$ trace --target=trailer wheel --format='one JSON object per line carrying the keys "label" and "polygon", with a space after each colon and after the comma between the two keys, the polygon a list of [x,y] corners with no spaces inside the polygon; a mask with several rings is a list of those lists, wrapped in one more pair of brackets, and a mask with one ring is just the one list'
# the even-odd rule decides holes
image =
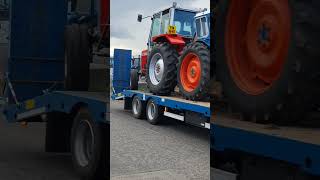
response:
{"label": "trailer wheel", "polygon": [[141,119],[145,117],[145,106],[143,102],[143,101],[140,100],[138,96],[135,96],[132,101],[132,112],[134,117],[138,119]]}
{"label": "trailer wheel", "polygon": [[178,54],[176,50],[173,46],[168,43],[158,43],[160,44],[155,44],[151,52],[147,62],[147,68],[146,79],[149,90],[153,93],[160,95],[169,95],[174,89],[177,83],[176,76],[177,69],[176,65],[178,62]]}
{"label": "trailer wheel", "polygon": [[178,69],[178,83],[179,89],[184,97],[187,99],[196,100],[202,100],[208,97],[209,87],[208,85],[210,80],[210,53],[208,48],[204,44],[199,42],[195,42],[190,44],[185,47],[181,56],[179,60]]}
{"label": "trailer wheel", "polygon": [[161,106],[157,105],[153,99],[152,99],[148,101],[146,108],[146,115],[148,122],[154,125],[158,124],[163,118],[164,108]]}
{"label": "trailer wheel", "polygon": [[71,135],[71,150],[73,163],[76,171],[81,177],[88,179],[97,179],[106,178],[107,174],[107,140],[107,129],[106,125],[94,122],[86,108],[81,108],[78,113],[74,120]]}
{"label": "trailer wheel", "polygon": [[130,89],[133,90],[138,90],[138,86],[139,76],[138,71],[137,69],[133,69],[131,70],[130,85]]}

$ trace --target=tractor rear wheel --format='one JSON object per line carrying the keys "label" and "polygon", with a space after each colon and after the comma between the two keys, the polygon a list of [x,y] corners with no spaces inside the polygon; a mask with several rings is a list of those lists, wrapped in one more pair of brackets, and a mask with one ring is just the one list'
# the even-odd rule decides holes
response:
{"label": "tractor rear wheel", "polygon": [[131,69],[130,76],[130,89],[133,90],[138,90],[139,74],[137,69]]}
{"label": "tractor rear wheel", "polygon": [[210,80],[210,52],[208,48],[204,44],[199,42],[195,42],[190,44],[185,47],[179,60],[178,69],[178,83],[179,89],[182,94],[186,99],[197,100],[202,100],[207,97],[208,97],[209,87],[208,85]]}
{"label": "tractor rear wheel", "polygon": [[174,89],[177,83],[176,79],[176,75],[177,69],[176,65],[178,61],[178,54],[175,48],[171,45],[167,43],[158,43],[160,44],[155,44],[149,56],[147,64],[147,72],[146,79],[149,90],[153,93],[160,95],[169,95]]}
{"label": "tractor rear wheel", "polygon": [[225,96],[228,98],[229,102],[235,110],[266,120],[276,116],[276,121],[283,120],[295,121],[302,117],[309,105],[315,89],[314,77],[318,73],[315,68],[320,66],[316,61],[320,54],[317,50],[320,38],[317,34],[320,28],[319,22],[320,18],[318,11],[320,5],[317,1],[285,0],[276,0],[270,1],[260,0],[244,3],[240,1],[233,0],[231,1],[219,1],[215,33],[217,72],[217,77],[222,83]]}
{"label": "tractor rear wheel", "polygon": [[88,32],[89,27],[85,24],[74,24],[66,26],[65,35],[65,85],[67,90],[80,91],[87,91],[89,86],[89,63],[91,59],[91,49],[90,40]]}

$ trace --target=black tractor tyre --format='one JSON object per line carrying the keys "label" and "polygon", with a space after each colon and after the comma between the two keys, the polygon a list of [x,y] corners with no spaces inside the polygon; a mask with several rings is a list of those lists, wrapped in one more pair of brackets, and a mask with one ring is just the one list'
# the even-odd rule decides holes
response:
{"label": "black tractor tyre", "polygon": [[93,180],[98,179],[105,179],[109,176],[108,172],[109,166],[109,145],[109,128],[107,124],[95,122],[93,121],[87,108],[81,108],[75,118],[73,124],[71,134],[71,151],[73,164],[76,171],[82,178],[87,179]]}
{"label": "black tractor tyre", "polygon": [[[214,31],[214,43],[215,53],[214,57],[216,61],[216,70],[218,80],[222,82],[224,94],[233,108],[238,112],[249,114],[253,117],[258,118],[263,118],[263,120],[271,120],[277,123],[293,124],[302,119],[307,111],[314,102],[320,99],[314,97],[319,97],[319,95],[315,96],[319,90],[315,83],[315,77],[319,78],[319,73],[317,69],[319,65],[320,50],[318,51],[320,43],[320,37],[317,32],[320,30],[320,15],[318,11],[320,4],[316,1],[289,0],[289,4],[291,11],[291,37],[288,51],[288,55],[279,78],[267,91],[260,95],[250,95],[241,90],[235,83],[232,77],[226,60],[225,37],[228,11],[231,1],[221,0],[217,5],[217,10],[216,23]],[[243,36],[241,33],[239,36]]]}
{"label": "black tractor tyre", "polygon": [[132,100],[132,112],[134,117],[138,119],[142,119],[145,118],[145,113],[146,107],[144,102],[140,100],[141,99],[137,96],[134,96]]}
{"label": "black tractor tyre", "polygon": [[[162,106],[157,105],[153,99],[151,99],[147,102],[146,109],[146,114],[147,120],[150,124],[155,125],[160,123],[164,117],[164,107]],[[153,110],[150,109],[152,108]]]}
{"label": "black tractor tyre", "polygon": [[80,24],[74,24],[66,26],[65,31],[65,86],[67,90],[82,91],[87,91],[89,86],[89,79],[90,75],[89,71],[89,63],[92,57],[91,54],[91,47],[90,38],[88,32],[88,25],[84,24],[78,25]]}
{"label": "black tractor tyre", "polygon": [[[207,46],[200,42],[193,42],[195,43],[188,44],[184,49],[181,56],[180,56],[178,65],[177,66],[178,71],[177,75],[177,79],[179,90],[186,99],[193,100],[203,100],[207,98],[208,98],[209,94],[210,72],[210,51],[207,47]],[[191,53],[197,55],[201,62],[201,73],[200,82],[198,86],[192,91],[191,92],[186,90],[185,89],[182,84],[180,75],[181,67],[182,64],[185,57]]]}
{"label": "black tractor tyre", "polygon": [[138,90],[139,74],[137,69],[131,69],[130,75],[131,73],[130,80],[130,89],[133,90]]}
{"label": "black tractor tyre", "polygon": [[[175,90],[174,89],[177,84],[177,74],[176,76],[177,68],[176,66],[178,62],[178,54],[176,50],[173,46],[166,42],[162,43],[159,43],[155,44],[151,51],[149,56],[148,57],[146,78],[148,89],[153,93],[159,95],[170,95],[170,93]],[[150,79],[149,69],[152,57],[158,53],[161,55],[164,61],[164,73],[158,85],[152,84],[152,83]]]}
{"label": "black tractor tyre", "polygon": [[66,113],[56,112],[51,112],[46,115],[46,126],[45,147],[45,152],[55,152],[59,153],[66,152],[70,152],[70,136],[71,132],[72,120]]}

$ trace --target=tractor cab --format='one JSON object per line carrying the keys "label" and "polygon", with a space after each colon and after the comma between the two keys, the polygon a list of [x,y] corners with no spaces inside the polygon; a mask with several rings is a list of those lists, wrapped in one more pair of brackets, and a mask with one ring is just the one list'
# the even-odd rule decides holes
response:
{"label": "tractor cab", "polygon": [[[183,38],[183,40],[192,39],[195,32],[194,22],[194,18],[197,12],[197,11],[190,10],[179,8],[176,3],[173,3],[173,6],[169,8],[154,14],[151,19],[152,19],[152,23],[149,36],[148,43],[148,49],[150,50],[154,43],[160,41],[164,41],[164,39],[170,41],[171,37],[179,36],[179,39]],[[138,15],[138,20],[140,23],[142,19],[142,15]]]}
{"label": "tractor cab", "polygon": [[196,32],[196,40],[204,43],[208,46],[210,46],[210,11],[207,10],[199,13],[198,12],[194,19]]}

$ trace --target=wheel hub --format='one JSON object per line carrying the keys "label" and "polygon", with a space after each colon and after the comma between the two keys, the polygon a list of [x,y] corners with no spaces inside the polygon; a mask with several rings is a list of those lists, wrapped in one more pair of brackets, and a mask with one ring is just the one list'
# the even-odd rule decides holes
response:
{"label": "wheel hub", "polygon": [[151,83],[155,85],[159,84],[163,76],[164,72],[164,62],[162,57],[161,54],[157,53],[151,59],[150,65],[149,68],[149,77],[151,81]]}
{"label": "wheel hub", "polygon": [[154,119],[155,115],[156,108],[154,104],[152,102],[149,106],[148,111],[149,120],[150,118],[151,120]]}
{"label": "wheel hub", "polygon": [[226,52],[227,60],[231,74],[238,87],[247,93],[253,95],[257,95],[262,93],[272,86],[275,81],[279,78],[286,60],[288,52],[290,36],[290,14],[289,5],[287,0],[256,0],[245,3],[238,1],[232,1],[227,18],[226,41]]}
{"label": "wheel hub", "polygon": [[134,114],[138,114],[138,108],[140,108],[140,104],[139,100],[135,100],[133,103],[133,110]]}
{"label": "wheel hub", "polygon": [[271,29],[264,23],[263,23],[258,31],[258,40],[257,40],[259,45],[260,45],[261,50],[267,49],[267,48],[270,44],[271,40],[270,33]]}
{"label": "wheel hub", "polygon": [[78,163],[82,166],[87,166],[92,157],[93,153],[94,139],[93,131],[93,127],[91,125],[88,120],[81,120],[80,125],[79,123],[78,131],[76,135],[75,144],[75,149],[76,159]]}
{"label": "wheel hub", "polygon": [[192,60],[189,65],[188,68],[188,72],[189,72],[187,76],[187,77],[189,81],[189,82],[194,83],[196,82],[199,75],[198,72],[197,67],[198,63],[193,60]]}
{"label": "wheel hub", "polygon": [[180,80],[183,87],[185,91],[190,92],[191,92],[197,88],[200,82],[201,74],[201,63],[199,58],[196,54],[192,53],[186,55],[181,64],[180,71]]}

